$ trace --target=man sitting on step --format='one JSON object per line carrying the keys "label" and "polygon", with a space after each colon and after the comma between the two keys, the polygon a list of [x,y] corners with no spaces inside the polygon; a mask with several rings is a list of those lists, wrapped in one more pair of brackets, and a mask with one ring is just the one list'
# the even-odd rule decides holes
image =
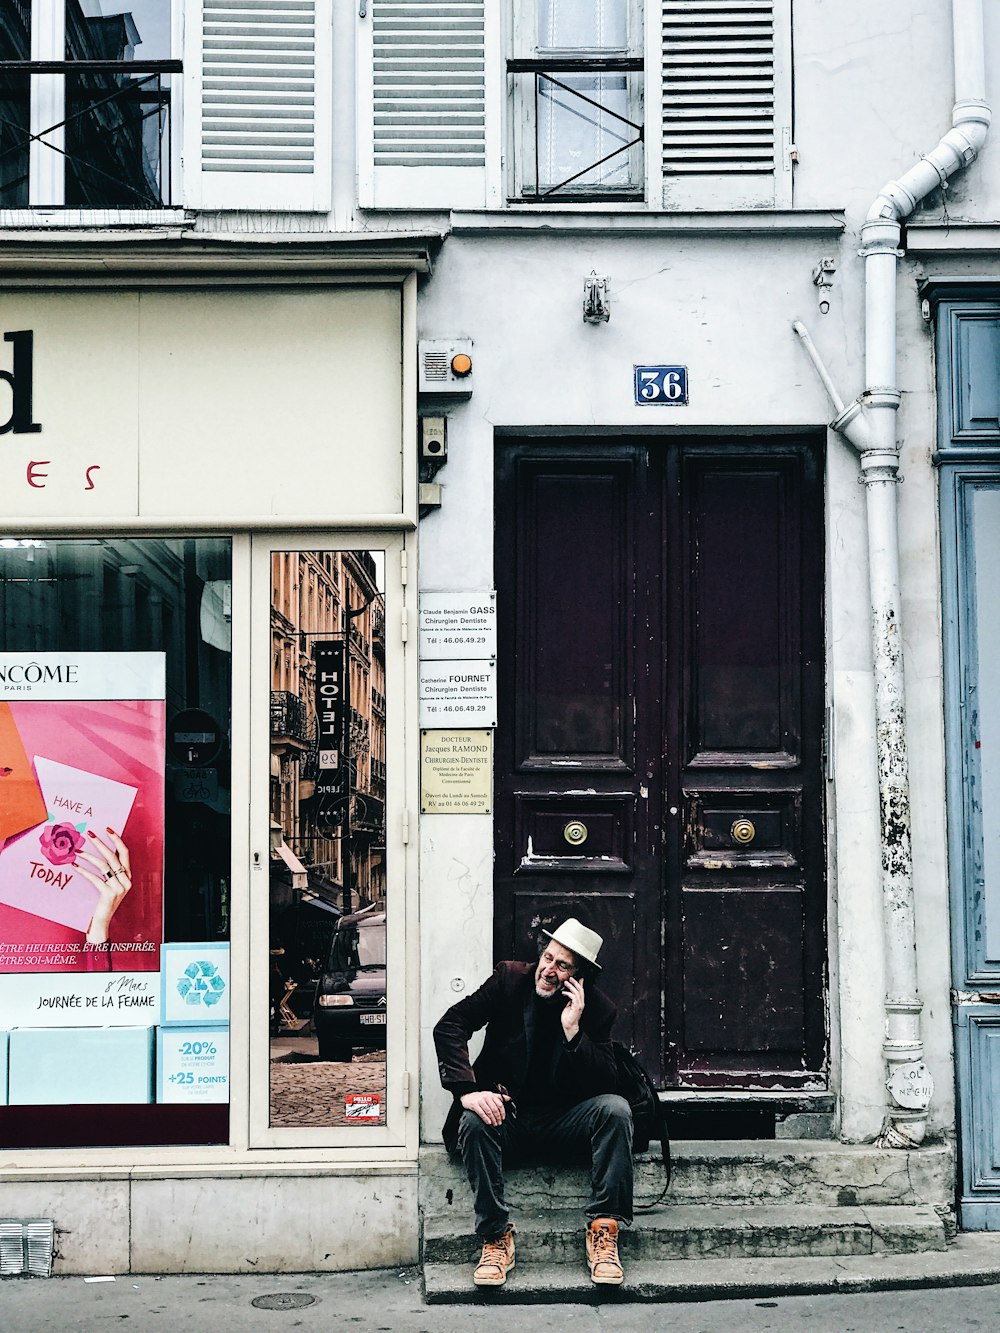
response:
{"label": "man sitting on step", "polygon": [[[504,1194],[503,1153],[590,1153],[592,1190],[586,1210],[586,1256],[593,1283],[619,1285],[624,1277],[617,1246],[619,1226],[632,1222],[632,1118],[628,1102],[616,1093],[617,1073],[610,1037],[616,1013],[613,1003],[591,984],[600,969],[597,959],[603,938],[571,917],[546,937],[537,965],[505,960],[479,989],[450,1008],[433,1029],[442,1084],[455,1098],[442,1133],[449,1152],[460,1150],[474,1195],[477,1233],[484,1245],[473,1279],[477,1286],[501,1286],[514,1265],[514,1232]],[[468,1051],[471,1035],[486,1027],[482,1052],[473,1069]]]}

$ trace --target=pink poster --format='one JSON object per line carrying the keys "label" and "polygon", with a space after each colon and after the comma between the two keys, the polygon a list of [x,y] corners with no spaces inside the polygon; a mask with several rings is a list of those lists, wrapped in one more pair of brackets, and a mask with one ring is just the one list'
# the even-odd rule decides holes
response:
{"label": "pink poster", "polygon": [[164,825],[164,657],[157,653],[82,654],[0,654],[0,853],[0,972],[158,971],[162,926],[162,880]]}

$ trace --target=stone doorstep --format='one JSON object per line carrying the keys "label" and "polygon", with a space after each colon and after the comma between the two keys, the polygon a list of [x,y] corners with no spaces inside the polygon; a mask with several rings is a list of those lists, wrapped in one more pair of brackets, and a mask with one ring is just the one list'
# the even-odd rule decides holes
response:
{"label": "stone doorstep", "polygon": [[[744,1202],[859,1207],[928,1204],[949,1210],[954,1203],[954,1162],[951,1144],[936,1143],[908,1152],[817,1140],[770,1140],[762,1141],[677,1141],[673,1146],[673,1170],[667,1203],[738,1204]],[[542,1210],[556,1198],[562,1206],[581,1207],[590,1194],[587,1169],[565,1166],[534,1165],[510,1168],[506,1174],[508,1201],[518,1210]],[[460,1164],[450,1160],[440,1144],[423,1146],[419,1158],[421,1207],[425,1217],[454,1215],[457,1208],[468,1210],[468,1186]],[[635,1204],[657,1199],[664,1185],[664,1172],[658,1151],[635,1157]]]}
{"label": "stone doorstep", "polygon": [[[637,1218],[631,1228],[621,1228],[619,1244],[623,1260],[679,1260],[863,1255],[943,1251],[948,1243],[942,1219],[931,1206],[902,1207],[834,1208],[766,1205],[741,1206],[682,1205],[666,1207]],[[580,1265],[584,1244],[584,1221],[579,1211],[563,1209],[515,1215],[517,1255],[530,1263]],[[455,1225],[460,1219],[425,1218],[423,1237],[424,1264],[475,1264],[480,1245],[471,1228]]]}
{"label": "stone doorstep", "polygon": [[592,1285],[581,1253],[577,1265],[519,1263],[502,1288],[478,1289],[472,1283],[472,1264],[426,1264],[423,1271],[424,1299],[428,1304],[580,1304],[595,1305],[642,1302],[670,1303],[798,1295],[1000,1284],[1000,1236],[983,1234],[959,1236],[945,1255],[939,1252],[885,1255],[717,1260],[708,1264],[701,1259],[628,1262],[624,1282],[619,1288]]}

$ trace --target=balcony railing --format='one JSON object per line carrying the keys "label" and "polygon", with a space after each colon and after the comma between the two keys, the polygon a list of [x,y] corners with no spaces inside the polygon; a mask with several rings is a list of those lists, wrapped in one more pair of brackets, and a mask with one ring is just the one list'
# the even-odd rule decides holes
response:
{"label": "balcony railing", "polygon": [[636,89],[644,64],[640,57],[584,57],[514,59],[507,61],[508,74],[531,76],[528,113],[533,130],[533,164],[521,163],[519,200],[539,202],[586,198],[597,202],[643,197],[641,154],[644,132],[640,111],[632,109],[640,102]]}
{"label": "balcony railing", "polygon": [[385,819],[385,805],[384,800],[368,792],[358,792],[352,797],[351,814],[352,831],[379,833],[383,830]]}
{"label": "balcony railing", "polygon": [[[93,60],[46,61],[0,61],[0,207],[155,208],[171,206],[171,90],[168,76],[183,72],[180,60],[141,61]],[[32,75],[62,76],[64,81],[62,118],[32,135],[29,128]],[[46,173],[46,179],[63,179],[63,199],[41,197],[38,180],[29,185],[30,146],[36,142],[63,160],[63,172]]]}
{"label": "balcony railing", "polygon": [[368,642],[365,635],[360,627],[355,622],[350,623],[349,635],[351,644],[363,658],[367,656]]}
{"label": "balcony railing", "polygon": [[296,748],[307,749],[312,739],[313,729],[312,721],[304,703],[299,696],[289,691],[279,690],[272,690],[270,704],[270,730],[272,742],[289,744]]}
{"label": "balcony railing", "polygon": [[370,751],[370,740],[369,719],[358,710],[352,707],[350,711],[350,735],[351,755],[355,758]]}

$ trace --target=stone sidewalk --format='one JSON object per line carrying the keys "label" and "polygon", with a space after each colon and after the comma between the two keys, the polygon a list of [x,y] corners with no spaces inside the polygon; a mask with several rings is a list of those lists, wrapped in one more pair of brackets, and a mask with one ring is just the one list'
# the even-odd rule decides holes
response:
{"label": "stone sidewalk", "polygon": [[[943,1254],[897,1256],[891,1266],[873,1257],[863,1260],[754,1261],[754,1271],[732,1271],[724,1260],[698,1266],[716,1271],[715,1287],[680,1285],[673,1295],[624,1307],[617,1289],[593,1289],[581,1267],[578,1288],[555,1309],[507,1303],[498,1311],[493,1292],[477,1293],[477,1305],[495,1307],[485,1320],[509,1333],[534,1333],[557,1318],[569,1318],[578,1333],[717,1333],[734,1328],[744,1333],[834,1333],[900,1330],[911,1333],[980,1333],[1000,1327],[1000,1234],[964,1234]],[[349,1329],[354,1333],[466,1333],[476,1314],[468,1305],[428,1307],[423,1303],[418,1269],[365,1272],[171,1276],[125,1275],[112,1279],[74,1277],[0,1280],[0,1327],[6,1333],[93,1333],[102,1328],[125,1327],[132,1333],[170,1333],[183,1327],[210,1328],[213,1333],[274,1333],[283,1328],[312,1333]],[[808,1278],[796,1265],[808,1264]]]}

